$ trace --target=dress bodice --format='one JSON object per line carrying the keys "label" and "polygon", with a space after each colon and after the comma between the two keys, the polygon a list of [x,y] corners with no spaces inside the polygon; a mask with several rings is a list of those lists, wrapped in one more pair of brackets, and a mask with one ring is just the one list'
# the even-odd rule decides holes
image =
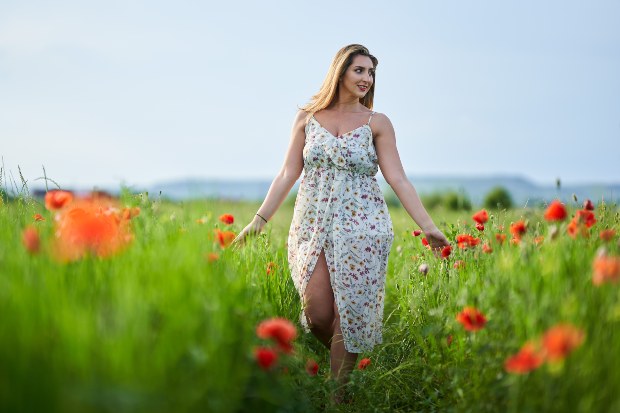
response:
{"label": "dress bodice", "polygon": [[304,168],[306,175],[316,169],[335,169],[361,175],[374,176],[378,173],[377,155],[373,143],[372,129],[368,123],[340,136],[335,136],[325,129],[312,115],[305,128],[306,138],[303,152]]}

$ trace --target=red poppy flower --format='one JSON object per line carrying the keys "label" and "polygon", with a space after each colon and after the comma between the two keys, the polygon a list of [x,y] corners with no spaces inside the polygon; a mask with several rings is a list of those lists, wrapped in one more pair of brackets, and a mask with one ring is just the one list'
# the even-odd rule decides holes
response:
{"label": "red poppy flower", "polygon": [[254,354],[256,361],[262,370],[269,370],[274,366],[277,361],[278,357],[277,353],[273,349],[262,347],[258,347],[260,348],[255,349]]}
{"label": "red poppy flower", "polygon": [[466,330],[474,332],[483,329],[487,321],[487,320],[483,313],[474,307],[470,306],[466,307],[458,314],[456,318],[459,323],[461,323]]}
{"label": "red poppy flower", "polygon": [[234,223],[234,216],[230,214],[224,214],[219,217],[219,219],[220,221],[227,225],[230,225]]}
{"label": "red poppy flower", "polygon": [[264,339],[274,339],[283,353],[292,353],[292,341],[297,337],[297,331],[294,325],[289,320],[282,318],[272,318],[261,322],[258,326],[256,332],[258,337]]}
{"label": "red poppy flower", "polygon": [[605,229],[600,232],[599,237],[604,241],[610,241],[615,237],[616,233],[614,229]]}
{"label": "red poppy flower", "polygon": [[412,235],[416,237],[420,235],[423,232],[420,230],[414,230],[412,233]]}
{"label": "red poppy flower", "polygon": [[485,243],[482,247],[482,251],[485,253],[489,254],[493,252],[492,246],[491,248],[488,243]]}
{"label": "red poppy flower", "polygon": [[444,247],[443,247],[441,251],[441,255],[443,259],[448,258],[451,253],[451,247],[452,246],[448,245]]}
{"label": "red poppy flower", "polygon": [[462,260],[458,260],[454,262],[453,267],[456,269],[464,268],[465,266],[465,262]]}
{"label": "red poppy flower", "polygon": [[499,234],[495,234],[496,241],[501,244],[503,244],[504,243],[506,239],[506,236],[507,235],[498,233]]}
{"label": "red poppy flower", "polygon": [[510,231],[513,236],[513,238],[520,239],[522,236],[526,231],[526,225],[524,221],[517,221],[516,223],[512,223],[510,227]]}
{"label": "red poppy flower", "polygon": [[41,221],[45,221],[45,219],[42,215],[37,213],[37,214],[34,215],[33,218],[35,222]]}
{"label": "red poppy flower", "polygon": [[308,359],[306,363],[305,369],[307,373],[311,376],[316,376],[318,372],[319,368],[319,366],[317,362],[313,359]]}
{"label": "red poppy flower", "polygon": [[426,238],[422,238],[421,241],[424,246],[430,248],[428,241]]}
{"label": "red poppy flower", "polygon": [[77,200],[57,214],[55,224],[55,243],[54,250],[58,259],[62,261],[72,261],[80,258],[86,254],[91,253],[99,257],[107,257],[121,250],[134,239],[128,221],[122,219],[120,212],[112,200],[91,198],[87,200]]}
{"label": "red poppy flower", "polygon": [[214,252],[209,252],[211,253],[206,254],[206,257],[207,261],[211,263],[217,261],[219,258],[219,254]]}
{"label": "red poppy flower", "polygon": [[543,354],[534,343],[530,342],[524,344],[518,353],[508,358],[505,362],[504,367],[507,372],[515,374],[524,374],[536,369],[542,365],[544,358]]}
{"label": "red poppy flower", "polygon": [[480,223],[476,223],[475,227],[476,227],[477,230],[483,232],[485,228],[484,224]]}
{"label": "red poppy flower", "polygon": [[24,230],[22,234],[22,243],[26,249],[30,254],[35,254],[39,252],[40,248],[40,238],[37,229],[32,226],[27,226]]}
{"label": "red poppy flower", "polygon": [[274,262],[270,262],[267,264],[266,273],[268,275],[269,275],[275,272],[275,268],[277,267],[275,263]]}
{"label": "red poppy flower", "polygon": [[358,364],[358,368],[359,370],[363,370],[370,366],[371,362],[370,358],[362,358]]}
{"label": "red poppy flower", "polygon": [[575,217],[573,219],[579,224],[583,224],[588,228],[592,227],[596,222],[596,219],[594,213],[589,210],[578,210],[576,213]]}
{"label": "red poppy flower", "polygon": [[550,361],[556,361],[564,359],[569,354],[583,343],[585,336],[583,331],[569,324],[559,324],[552,327],[544,334],[542,342],[546,358]]}
{"label": "red poppy flower", "polygon": [[221,247],[224,248],[228,247],[232,242],[236,236],[235,232],[229,231],[222,231],[218,229],[215,230],[217,240]]}
{"label": "red poppy flower", "polygon": [[535,245],[541,245],[544,241],[545,237],[541,235],[542,236],[539,236],[535,237],[533,241]]}
{"label": "red poppy flower", "polygon": [[583,209],[585,210],[592,211],[595,209],[593,204],[591,200],[590,199],[586,199],[583,204]]}
{"label": "red poppy flower", "polygon": [[545,212],[544,217],[547,221],[561,221],[567,218],[567,212],[565,207],[559,200],[553,200],[549,205]]}
{"label": "red poppy flower", "polygon": [[139,207],[127,207],[123,209],[121,214],[123,219],[128,220],[138,216],[139,215],[141,211]]}
{"label": "red poppy flower", "polygon": [[617,283],[620,279],[620,257],[612,257],[604,255],[600,255],[595,258],[593,262],[593,276],[592,281],[594,285],[598,286],[607,282]]}
{"label": "red poppy flower", "polygon": [[459,248],[464,249],[478,245],[480,243],[480,239],[470,236],[472,235],[466,234],[459,234],[461,235],[457,235],[456,240],[457,243]]}
{"label": "red poppy flower", "polygon": [[73,198],[73,194],[69,191],[57,190],[53,190],[47,192],[45,196],[45,203],[46,209],[51,211],[60,209],[72,202]]}
{"label": "red poppy flower", "polygon": [[487,212],[484,208],[473,215],[472,218],[474,221],[480,224],[483,224],[487,222],[489,217]]}

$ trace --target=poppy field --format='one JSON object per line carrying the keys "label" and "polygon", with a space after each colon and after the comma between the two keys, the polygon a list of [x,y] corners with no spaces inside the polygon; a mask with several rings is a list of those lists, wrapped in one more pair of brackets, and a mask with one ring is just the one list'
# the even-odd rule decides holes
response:
{"label": "poppy field", "polygon": [[395,236],[387,274],[383,344],[360,356],[349,386],[350,402],[337,406],[330,404],[329,355],[316,339],[299,327],[301,304],[288,272],[286,241],[293,208],[286,203],[260,234],[238,249],[230,243],[255,213],[259,204],[209,200],[171,203],[148,195],[123,192],[118,199],[102,193],[80,194],[50,190],[41,201],[25,195],[10,200],[0,196],[0,411],[93,412],[313,412],[318,411],[367,412],[451,411],[460,412],[530,412],[620,412],[620,210],[617,205],[573,199],[553,202],[538,208],[464,212],[430,211],[433,218],[452,244],[440,251],[430,251],[422,234],[401,208],[391,208]]}

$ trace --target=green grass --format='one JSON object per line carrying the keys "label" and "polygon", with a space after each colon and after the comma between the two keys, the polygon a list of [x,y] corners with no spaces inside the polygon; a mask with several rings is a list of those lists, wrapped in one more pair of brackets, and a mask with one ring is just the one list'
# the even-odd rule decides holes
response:
{"label": "green grass", "polygon": [[[53,215],[32,199],[19,199],[0,205],[0,411],[94,412],[275,411],[289,412],[319,411],[329,397],[328,354],[313,337],[300,331],[293,356],[282,356],[276,369],[266,372],[258,368],[253,358],[253,348],[265,344],[254,335],[259,321],[278,315],[298,323],[300,304],[288,272],[286,239],[293,208],[286,203],[264,233],[239,250],[221,249],[213,239],[213,229],[226,227],[216,219],[225,212],[236,216],[232,228],[236,233],[251,219],[259,204],[204,201],[171,204],[125,194],[121,203],[141,207],[141,214],[132,221],[135,239],[128,249],[109,259],[90,257],[65,265],[54,260],[49,252],[53,231]],[[349,412],[470,411],[558,411],[620,411],[620,285],[592,286],[592,261],[602,243],[597,232],[604,228],[620,229],[620,214],[615,207],[599,206],[591,238],[569,239],[561,223],[558,239],[551,240],[540,210],[517,210],[493,213],[482,238],[492,240],[499,227],[521,218],[528,220],[528,232],[520,246],[491,242],[493,253],[484,255],[479,247],[465,251],[454,248],[449,260],[438,259],[410,234],[415,227],[402,209],[392,208],[395,238],[389,262],[384,323],[384,343],[365,355],[373,361],[368,369],[352,373],[353,403],[332,410]],[[504,372],[503,362],[529,340],[540,337],[548,327],[566,321],[585,331],[586,341],[559,365],[546,365],[524,376]],[[460,233],[477,234],[468,213],[433,211],[433,218],[452,240]],[[36,212],[44,215],[47,221],[35,223],[42,235],[42,252],[30,256],[21,244],[21,234]],[[465,305],[474,305],[486,314],[489,323],[477,333],[466,332],[454,317]],[[303,367],[310,356],[320,363],[319,376],[309,377]],[[605,245],[611,255],[619,255],[618,237]],[[209,252],[220,252],[220,259],[211,263],[205,258]],[[422,262],[431,267],[426,277],[416,270]],[[275,274],[265,274],[268,262],[277,263]],[[536,246],[531,240],[538,235],[547,236],[542,245]],[[454,261],[465,260],[465,268],[454,269]]]}

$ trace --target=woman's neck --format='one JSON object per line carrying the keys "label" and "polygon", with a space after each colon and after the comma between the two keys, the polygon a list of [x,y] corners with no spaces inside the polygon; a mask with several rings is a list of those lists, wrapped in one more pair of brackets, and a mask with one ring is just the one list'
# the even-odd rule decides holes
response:
{"label": "woman's neck", "polygon": [[339,98],[329,106],[330,109],[339,112],[360,112],[360,103],[357,97],[351,97],[353,98],[345,99]]}

